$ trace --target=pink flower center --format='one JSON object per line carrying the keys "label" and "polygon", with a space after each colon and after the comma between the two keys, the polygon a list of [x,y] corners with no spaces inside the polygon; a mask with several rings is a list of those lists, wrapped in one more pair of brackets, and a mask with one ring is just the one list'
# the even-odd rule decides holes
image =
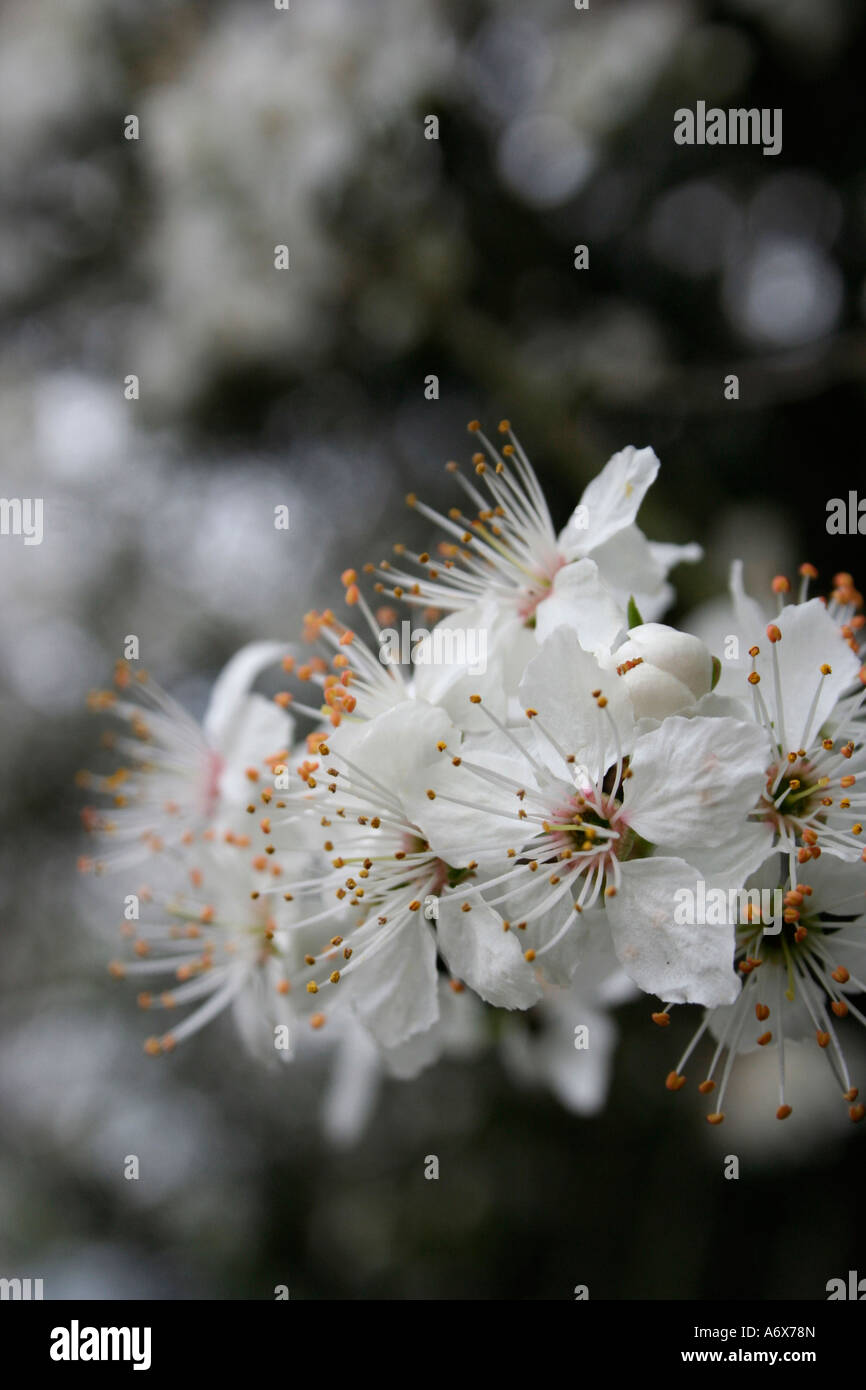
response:
{"label": "pink flower center", "polygon": [[518,606],[518,615],[527,623],[535,614],[538,607],[553,592],[553,580],[556,573],[567,563],[563,555],[557,554],[554,558],[537,576],[527,589],[522,592]]}
{"label": "pink flower center", "polygon": [[219,798],[220,788],[220,781],[225,765],[225,759],[214,750],[209,750],[205,759],[201,792],[202,808],[202,815],[208,820],[212,818],[215,813]]}

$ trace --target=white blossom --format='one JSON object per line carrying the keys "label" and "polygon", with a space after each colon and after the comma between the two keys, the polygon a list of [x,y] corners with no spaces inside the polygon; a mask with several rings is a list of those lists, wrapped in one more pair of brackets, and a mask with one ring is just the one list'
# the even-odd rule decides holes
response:
{"label": "white blossom", "polygon": [[750,887],[785,885],[785,912],[781,932],[768,933],[760,914],[737,928],[737,966],[743,981],[738,998],[729,1006],[710,1009],[666,1083],[669,1090],[680,1090],[686,1081],[684,1068],[707,1031],[716,1042],[709,1067],[698,1088],[702,1094],[714,1096],[714,1109],[706,1117],[712,1125],[723,1121],[725,1095],[738,1054],[763,1048],[776,1053],[778,1096],[777,1118],[785,1120],[792,1110],[786,1089],[786,1046],[809,1039],[823,1051],[853,1121],[862,1120],[865,1110],[850,1076],[840,1025],[849,1016],[866,1025],[866,1016],[850,997],[866,990],[863,953],[866,948],[866,871],[861,864],[840,863],[829,858],[808,865],[809,882],[785,880],[787,867],[782,856],[774,856],[749,882]]}
{"label": "white blossom", "polygon": [[287,753],[291,735],[291,717],[248,688],[264,668],[275,663],[286,649],[284,644],[255,642],[238,651],[215,683],[202,725],[133,663],[121,659],[116,665],[113,690],[93,691],[88,702],[93,710],[111,715],[125,726],[120,734],[107,730],[106,745],[124,760],[109,774],[79,773],[79,786],[109,801],[108,807],[84,807],[84,827],[97,838],[98,852],[81,860],[81,869],[103,871],[137,863],[148,856],[195,842],[203,833],[237,832],[242,825],[251,780],[256,782],[267,770],[267,759]]}

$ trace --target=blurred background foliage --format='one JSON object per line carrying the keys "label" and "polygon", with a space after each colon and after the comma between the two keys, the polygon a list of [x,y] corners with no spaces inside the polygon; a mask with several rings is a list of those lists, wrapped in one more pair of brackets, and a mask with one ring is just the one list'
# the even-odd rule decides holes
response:
{"label": "blurred background foliage", "polygon": [[[295,0],[281,13],[267,0],[7,0],[0,13],[0,303],[0,424],[4,495],[45,497],[45,542],[0,541],[0,736],[3,758],[0,1274],[45,1278],[48,1297],[268,1298],[283,1283],[295,1298],[567,1298],[583,1282],[593,1298],[822,1297],[827,1279],[863,1264],[857,1223],[863,1143],[811,1053],[801,1059],[794,1116],[781,1128],[761,1058],[741,1063],[724,1130],[708,1130],[692,1087],[673,1097],[662,1087],[691,1023],[654,1030],[644,1001],[618,1011],[622,1034],[608,1107],[590,1118],[568,1114],[544,1087],[512,1082],[496,1054],[445,1062],[410,1084],[386,1083],[359,1142],[335,1147],[320,1125],[328,1058],[270,1074],[242,1053],[227,1018],[159,1064],[145,1057],[130,989],[107,980],[118,891],[76,883],[75,769],[90,762],[99,733],[81,712],[87,689],[104,681],[127,633],[137,633],[150,672],[197,712],[222,661],[250,637],[294,637],[303,611],[337,601],[340,568],[385,554],[393,540],[431,537],[401,506],[408,489],[449,506],[445,459],[467,457],[466,420],[511,417],[563,523],[592,472],[625,443],[655,447],[663,470],[640,519],[652,537],[705,544],[706,563],[678,572],[679,616],[723,590],[731,557],[743,555],[754,591],[802,560],[856,572],[855,539],[826,535],[826,501],[859,484],[864,336],[863,8],[844,0],[596,0],[582,13],[565,0]],[[674,145],[673,110],[696,103],[783,108],[783,153]],[[741,1156],[740,1181],[722,1179],[724,1154]],[[291,506],[291,532],[273,530],[276,504]],[[123,1180],[123,1157],[139,1154],[142,1180]],[[291,270],[273,270],[274,245],[289,245]],[[423,1180],[425,1155],[439,1155],[440,1181]],[[573,269],[575,245],[589,246],[589,270]],[[124,400],[126,375],[140,377],[140,400]],[[740,400],[723,399],[728,373],[739,375]],[[439,376],[440,400],[423,397],[428,374]],[[139,117],[139,140],[122,137],[127,115]],[[439,141],[423,138],[428,114],[439,117]]]}

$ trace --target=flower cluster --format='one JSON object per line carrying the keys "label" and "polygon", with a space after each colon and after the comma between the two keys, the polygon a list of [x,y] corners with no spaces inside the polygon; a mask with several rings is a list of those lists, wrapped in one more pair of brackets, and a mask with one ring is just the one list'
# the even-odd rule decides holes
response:
{"label": "flower cluster", "polygon": [[[652,1020],[666,1028],[676,1005],[702,1006],[703,1018],[666,1087],[681,1090],[693,1057],[707,1053],[698,1090],[713,1097],[709,1122],[720,1123],[735,1056],[757,1047],[777,1052],[780,1120],[792,1112],[786,1089],[786,1044],[811,1039],[824,1051],[853,1121],[864,1116],[843,1050],[844,1019],[866,1020],[853,999],[865,989],[857,954],[866,949],[864,861],[862,600],[849,575],[837,575],[829,599],[808,596],[816,571],[804,564],[798,597],[780,577],[772,613],[747,596],[734,567],[730,633],[720,658],[698,638],[660,622],[673,597],[667,574],[700,550],[649,541],[637,525],[638,510],[660,467],[652,449],[628,447],[610,459],[557,535],[535,473],[506,420],[497,444],[471,423],[478,449],[467,472],[449,463],[461,502],[442,515],[411,494],[407,504],[430,525],[430,548],[342,573],[346,622],[331,609],[308,614],[297,643],[253,642],[227,665],[200,726],[131,662],[118,663],[113,690],[94,692],[91,704],[114,720],[106,740],[123,761],[109,773],[80,775],[99,802],[83,812],[96,844],[83,869],[143,874],[125,899],[124,934],[132,944],[112,973],[143,978],[139,1004],[166,1021],[145,1043],[148,1053],[165,1054],[231,1003],[246,1039],[265,1053],[290,1058],[323,1029],[354,1064],[358,1087],[379,1069],[408,1078],[451,1046],[494,1035],[517,1070],[542,1075],[573,1109],[593,1110],[603,1099],[615,1031],[606,1011],[640,992],[655,998]],[[423,620],[402,663],[382,643],[404,606]],[[251,687],[271,667],[284,687],[268,699]]]}

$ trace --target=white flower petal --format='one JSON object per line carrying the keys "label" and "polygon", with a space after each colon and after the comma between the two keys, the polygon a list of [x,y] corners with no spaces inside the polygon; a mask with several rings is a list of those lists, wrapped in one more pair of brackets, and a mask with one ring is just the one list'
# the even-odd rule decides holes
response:
{"label": "white flower petal", "polygon": [[[608,1091],[613,1053],[617,1037],[617,1029],[607,1015],[598,1011],[575,989],[549,990],[537,1011],[540,1031],[532,1034],[518,1022],[502,1032],[501,1048],[505,1065],[521,1080],[536,1088],[540,1078],[544,1081],[562,1105],[575,1114],[594,1114],[602,1108]],[[587,1027],[588,1048],[575,1048],[575,1026]]]}
{"label": "white flower petal", "polygon": [[752,712],[745,699],[726,694],[720,694],[713,691],[701,698],[696,705],[693,713],[708,717],[729,717],[748,722],[751,718]]}
{"label": "white flower petal", "polygon": [[[517,931],[504,931],[502,918],[476,894],[449,903],[447,895],[440,900],[438,930],[440,950],[454,976],[466,983],[488,1003],[509,1009],[524,1009],[538,1001],[542,991],[529,963],[525,960]],[[462,903],[468,903],[470,911],[463,911]]]}
{"label": "white flower petal", "polygon": [[692,708],[695,702],[691,689],[674,676],[647,663],[643,663],[623,673],[622,683],[630,698],[636,718],[660,720],[673,714],[682,713]]}
{"label": "white flower petal", "polygon": [[645,611],[651,596],[664,594],[666,570],[655,556],[653,547],[636,524],[632,524],[623,528],[603,544],[592,548],[592,558],[598,566],[603,582],[624,606],[634,597],[640,612],[647,621],[656,616]]}
{"label": "white flower petal", "polygon": [[[420,699],[404,701],[370,720],[360,737],[354,740],[348,756],[355,765],[398,796],[420,766],[438,760],[437,744],[443,741],[456,748],[461,736],[444,710],[435,707]],[[329,745],[337,756],[340,750],[339,739],[333,738]]]}
{"label": "white flower petal", "polygon": [[660,566],[666,575],[674,568],[682,563],[698,563],[703,557],[703,549],[698,543],[675,544],[671,543],[648,541],[649,546],[654,562]]}
{"label": "white flower petal", "polygon": [[204,731],[211,745],[222,752],[224,740],[229,737],[241,702],[260,673],[280,660],[288,651],[286,644],[267,641],[258,641],[247,644],[239,650],[223,669],[213,687],[203,722]]}
{"label": "white flower petal", "polygon": [[410,1080],[438,1060],[443,1051],[444,1041],[440,1017],[431,1027],[423,1032],[414,1034],[395,1048],[380,1048],[380,1058],[388,1074],[402,1080]]}
{"label": "white flower petal", "polygon": [[[786,606],[775,621],[782,634],[782,640],[774,644],[780,672],[786,746],[784,752],[806,746],[807,739],[814,740],[839,699],[856,678],[860,668],[860,659],[848,646],[837,625],[819,598],[802,604]],[[765,700],[772,711],[776,712],[772,659],[767,640],[755,639],[762,649],[757,668],[762,676],[761,688]],[[810,719],[810,710],[819,682],[821,688],[815,712]],[[824,678],[819,674],[823,663],[831,665],[831,674]],[[774,725],[781,740],[778,717]]]}
{"label": "white flower petal", "polygon": [[715,926],[678,925],[675,921],[676,891],[684,888],[697,893],[698,872],[681,858],[655,858],[624,863],[619,891],[606,904],[616,954],[625,972],[642,990],[670,1003],[696,1003],[712,1006],[734,1003],[741,986],[733,967],[735,932],[733,925]]}
{"label": "white flower petal", "polygon": [[[756,871],[774,852],[775,831],[772,825],[762,821],[749,821],[738,827],[728,840],[717,846],[710,847],[694,844],[689,846],[688,851],[691,860],[706,879],[726,888],[739,888],[750,874]],[[678,845],[658,845],[659,854],[676,853]]]}
{"label": "white flower petal", "polygon": [[[519,788],[531,789],[535,784],[528,762],[503,739],[498,747],[476,744],[470,741],[460,747],[461,763],[456,769],[451,762],[451,753],[457,750],[457,743],[450,745],[448,751],[437,755],[437,763],[420,767],[404,781],[402,799],[412,823],[419,827],[435,855],[454,868],[463,867],[472,858],[482,861],[491,854],[499,858],[505,848],[522,849],[537,832],[536,824],[519,816],[522,803],[510,788],[473,772],[472,766],[488,769],[497,777],[507,779]],[[434,791],[436,798],[430,799],[427,791]]]}
{"label": "white flower petal", "polygon": [[626,625],[625,611],[602,582],[597,565],[591,559],[579,559],[560,568],[554,577],[551,593],[536,608],[536,639],[542,643],[558,626],[567,626],[575,633],[581,645],[588,651],[611,648]]}
{"label": "white flower petal", "polygon": [[[539,884],[537,875],[518,892],[512,893],[508,899],[508,915],[513,923],[526,918],[526,926],[518,933],[524,949],[532,948],[539,952],[555,939],[557,943],[539,954],[536,964],[546,983],[567,988],[580,964],[582,980],[587,978],[587,949],[578,927],[578,919],[574,913],[572,890],[564,885],[566,891],[555,894],[545,875]],[[537,910],[545,897],[551,904],[540,915]],[[610,935],[604,930],[605,939]]]}
{"label": "white flower petal", "polygon": [[436,949],[433,933],[421,914],[414,914],[410,919],[392,930],[390,938],[358,967],[354,979],[356,1013],[381,1047],[395,1048],[417,1033],[426,1032],[437,1020],[439,1013],[437,988]]}
{"label": "white flower petal", "polygon": [[654,844],[711,847],[726,843],[740,826],[746,827],[748,812],[757,802],[764,787],[768,751],[766,734],[758,725],[727,718],[671,716],[656,729],[638,738],[631,759],[632,777],[627,781],[624,799],[627,823]]}
{"label": "white flower petal", "polygon": [[729,582],[729,586],[737,621],[739,634],[743,637],[744,653],[752,645],[759,642],[765,635],[766,619],[759,603],[746,593],[743,576],[744,568],[742,560],[737,559],[732,562]]}
{"label": "white flower petal", "polygon": [[[514,694],[524,667],[536,649],[536,636],[520,617],[494,603],[484,602],[448,616],[437,626],[464,637],[452,637],[452,651],[459,652],[461,639],[465,653],[483,657],[472,664],[483,669],[472,671],[456,662],[437,663],[423,659],[436,651],[434,633],[420,643],[414,668],[414,691],[417,697],[444,708],[456,725],[468,731],[484,731],[490,728],[489,720],[470,700],[471,694],[481,694],[486,706],[500,719],[506,717],[508,697]],[[440,651],[447,651],[440,636]]]}
{"label": "white flower petal", "polygon": [[710,692],[713,672],[712,655],[700,639],[657,622],[646,622],[631,629],[626,640],[615,650],[614,659],[617,665],[634,660],[639,660],[675,677],[687,687],[695,700]]}
{"label": "white flower petal", "polygon": [[322,1108],[322,1128],[330,1142],[339,1147],[349,1147],[356,1143],[366,1128],[375,1107],[382,1074],[381,1052],[364,1028],[347,1020],[343,1025],[331,1067],[330,1077]]}
{"label": "white flower petal", "polygon": [[244,696],[235,706],[233,722],[223,736],[222,753],[225,764],[219,778],[219,791],[224,802],[232,806],[249,801],[250,784],[245,771],[254,767],[262,774],[264,758],[291,748],[293,722],[290,716],[271,701],[257,694]]}
{"label": "white flower petal", "polygon": [[[632,739],[634,716],[627,692],[615,671],[602,669],[595,658],[582,649],[576,635],[569,628],[559,628],[549,637],[528,667],[520,686],[520,695],[525,706],[535,708],[541,720],[565,754],[574,754],[576,765],[587,769],[590,777],[595,779],[616,761],[616,739],[610,721],[600,712],[591,691],[601,689],[607,700],[607,710],[619,735],[622,751],[628,752]],[[540,732],[537,736],[538,753],[558,775],[568,774],[563,761]]]}
{"label": "white flower petal", "polygon": [[[541,1060],[542,1073],[555,1096],[571,1112],[585,1115],[598,1113],[605,1103],[610,1083],[614,1052],[619,1031],[608,1015],[594,1010],[588,1003],[582,1003],[579,994],[571,1005],[570,1016],[548,1041]],[[575,1025],[586,1026],[589,1045],[586,1049],[575,1049]]]}
{"label": "white flower petal", "polygon": [[637,992],[633,983],[623,972],[614,951],[607,914],[603,907],[596,907],[583,912],[577,920],[580,955],[578,970],[573,981],[574,986],[584,997],[591,998],[608,1009],[633,998]]}
{"label": "white flower petal", "polygon": [[[655,480],[659,467],[659,462],[652,448],[637,449],[629,446],[612,456],[598,476],[589,483],[574,514],[559,537],[560,550],[569,558],[587,554],[634,521],[647,490]],[[582,506],[588,513],[588,525],[584,530],[578,522],[586,514],[579,511]]]}

